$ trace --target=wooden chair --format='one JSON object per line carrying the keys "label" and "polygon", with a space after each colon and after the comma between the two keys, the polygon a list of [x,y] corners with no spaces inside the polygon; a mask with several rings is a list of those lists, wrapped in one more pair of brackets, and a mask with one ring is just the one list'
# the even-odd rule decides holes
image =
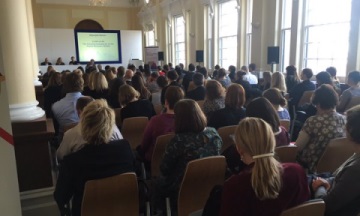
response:
{"label": "wooden chair", "polygon": [[203,110],[204,101],[206,100],[198,100],[200,101],[196,101],[202,110]]}
{"label": "wooden chair", "polygon": [[226,150],[230,146],[235,144],[233,138],[232,140],[231,135],[234,135],[237,125],[231,125],[233,126],[228,126],[222,127],[217,130],[219,134],[222,139],[223,143],[223,145],[220,152],[221,153]]}
{"label": "wooden chair", "polygon": [[352,97],[351,99],[346,106],[345,111],[346,109],[346,111],[355,106],[360,104],[360,97]]}
{"label": "wooden chair", "polygon": [[124,138],[125,139],[129,142],[132,149],[135,150],[137,146],[141,143],[143,136],[143,134],[148,122],[148,118],[146,117],[133,117],[129,118],[125,118],[122,124],[121,132]]}
{"label": "wooden chair", "polygon": [[[225,157],[221,156],[213,156],[211,157],[207,157],[191,161],[188,163],[185,172],[181,185],[179,192],[178,199],[178,216],[187,216],[193,212],[203,208],[209,196],[212,189],[216,185],[222,185],[224,181],[226,166],[226,162]],[[167,198],[167,205],[169,210],[169,198]],[[171,212],[167,211],[168,215]]]}
{"label": "wooden chair", "polygon": [[155,105],[154,107],[156,114],[157,115],[161,113],[163,109],[163,108],[162,104],[157,104],[159,105]]}
{"label": "wooden chair", "polygon": [[284,146],[276,147],[275,150],[275,155],[278,161],[283,163],[292,162],[296,162],[296,156],[298,151],[298,147],[295,145],[286,145],[288,146]]}
{"label": "wooden chair", "polygon": [[325,150],[322,156],[319,160],[316,169],[317,173],[329,172],[333,172],[350,157],[354,154],[354,149],[353,145],[354,145],[351,141],[344,137],[345,138],[337,138],[330,141]]}
{"label": "wooden chair", "polygon": [[112,177],[95,180],[93,180],[86,182],[82,204],[82,216],[100,216],[104,215],[109,216],[121,215],[134,216],[139,216],[139,196],[137,180],[135,173],[126,173],[118,175]]}
{"label": "wooden chair", "polygon": [[175,134],[170,133],[172,134],[168,134],[157,137],[156,142],[153,153],[152,157],[151,166],[151,175],[153,179],[159,176],[160,174],[160,165],[162,161],[164,153],[167,145],[175,135]]}
{"label": "wooden chair", "polygon": [[320,200],[318,201],[310,201],[305,203],[289,209],[282,212],[281,216],[323,216],[325,212],[325,205],[324,201]]}
{"label": "wooden chair", "polygon": [[298,103],[298,106],[302,106],[306,104],[306,103],[310,103],[311,102],[311,98],[314,92],[315,91],[305,91],[302,96]]}
{"label": "wooden chair", "polygon": [[114,109],[115,115],[115,122],[118,128],[121,128],[122,123],[121,120],[121,108],[116,108]]}
{"label": "wooden chair", "polygon": [[290,120],[280,120],[280,125],[283,126],[289,133],[290,127]]}

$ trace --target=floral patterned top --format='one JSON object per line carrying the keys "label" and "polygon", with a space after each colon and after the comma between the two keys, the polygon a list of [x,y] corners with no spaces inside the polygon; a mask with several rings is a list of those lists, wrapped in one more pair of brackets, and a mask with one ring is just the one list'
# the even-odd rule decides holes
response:
{"label": "floral patterned top", "polygon": [[158,183],[164,193],[166,191],[170,193],[177,193],[179,189],[187,164],[189,161],[205,157],[219,155],[222,144],[222,139],[214,128],[206,127],[205,130],[199,133],[188,133],[176,134],[174,138],[170,142],[167,146],[166,149],[163,160],[160,167],[161,173],[160,179],[158,179]]}
{"label": "floral patterned top", "polygon": [[335,112],[312,116],[308,118],[303,126],[302,130],[309,135],[310,139],[304,148],[298,153],[297,157],[297,161],[310,171],[310,173],[314,173],[316,166],[324,151],[327,145],[332,139],[345,136],[345,127],[346,121],[345,116]]}
{"label": "floral patterned top", "polygon": [[209,120],[214,111],[221,110],[219,109],[225,108],[225,98],[223,97],[212,100],[207,100],[206,98],[203,105],[203,109],[204,113]]}

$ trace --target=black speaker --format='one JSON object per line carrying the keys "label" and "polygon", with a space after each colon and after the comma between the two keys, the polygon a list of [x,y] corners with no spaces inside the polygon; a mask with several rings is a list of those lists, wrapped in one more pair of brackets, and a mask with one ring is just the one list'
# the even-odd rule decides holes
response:
{"label": "black speaker", "polygon": [[196,62],[204,62],[204,51],[202,50],[196,50]]}
{"label": "black speaker", "polygon": [[279,47],[277,46],[273,46],[275,47],[268,47],[267,59],[267,63],[270,64],[279,64]]}
{"label": "black speaker", "polygon": [[158,61],[164,61],[164,52],[158,52]]}

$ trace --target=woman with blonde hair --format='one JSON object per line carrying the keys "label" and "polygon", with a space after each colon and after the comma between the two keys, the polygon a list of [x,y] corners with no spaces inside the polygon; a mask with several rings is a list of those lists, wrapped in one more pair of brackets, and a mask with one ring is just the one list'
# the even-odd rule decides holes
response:
{"label": "woman with blonde hair", "polygon": [[264,91],[270,88],[272,81],[272,73],[268,71],[264,71],[266,72],[263,72],[263,81],[260,86],[260,90]]}
{"label": "woman with blonde hair", "polygon": [[282,93],[283,94],[285,94],[287,91],[287,89],[284,75],[282,75],[284,74],[280,72],[276,72],[274,73],[273,73],[271,81],[271,88],[275,88],[279,89]]}
{"label": "woman with blonde hair", "polygon": [[126,140],[118,140],[110,141],[115,125],[115,115],[113,110],[108,106],[106,101],[101,99],[93,101],[84,108],[81,119],[81,134],[86,143],[82,149],[65,157],[61,164],[58,178],[54,194],[55,199],[62,215],[70,215],[66,205],[72,200],[72,216],[81,216],[81,205],[84,191],[85,183],[89,180],[104,178],[128,172],[133,172],[135,159],[129,144]]}
{"label": "woman with blonde hair", "polygon": [[247,166],[245,170],[229,178],[224,184],[222,194],[220,216],[258,216],[263,215],[272,216],[276,216],[280,215],[282,211],[300,204],[310,199],[310,193],[305,172],[300,165],[292,163],[285,163],[281,164],[274,158],[275,144],[274,135],[271,128],[264,120],[257,118],[246,118],[240,122],[235,131],[235,143],[242,160]]}
{"label": "woman with blonde hair", "polygon": [[121,112],[121,121],[122,121],[127,118],[134,117],[138,117],[142,116],[147,117],[150,119],[152,116],[156,115],[153,105],[149,100],[144,99],[140,99],[140,93],[137,91],[131,86],[127,84],[123,84],[119,89],[119,102],[122,107]]}
{"label": "woman with blonde hair", "polygon": [[108,83],[104,75],[100,72],[95,72],[93,76],[92,83],[92,90],[90,90],[89,94],[91,95],[88,95],[94,98],[94,99],[98,99],[102,98],[104,99],[108,99]]}

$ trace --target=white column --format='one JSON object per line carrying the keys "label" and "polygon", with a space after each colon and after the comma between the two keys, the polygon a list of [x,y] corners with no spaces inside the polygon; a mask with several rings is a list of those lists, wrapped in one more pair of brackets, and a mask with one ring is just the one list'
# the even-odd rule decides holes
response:
{"label": "white column", "polygon": [[29,28],[29,32],[30,38],[29,36],[30,42],[30,46],[32,54],[32,59],[33,67],[32,67],[34,74],[34,85],[36,86],[40,86],[43,84],[39,81],[38,76],[40,75],[39,72],[39,65],[37,49],[36,43],[35,32],[33,17],[32,5],[32,1],[28,0],[29,1],[24,1],[26,2],[27,18]]}
{"label": "white column", "polygon": [[10,117],[12,121],[27,121],[36,119],[42,117],[45,113],[41,108],[37,107],[39,101],[36,101],[34,83],[33,61],[30,41],[29,28],[27,19],[26,2],[28,0],[2,0],[0,3],[0,25],[2,29],[0,33],[1,51],[3,59],[3,68],[6,78],[10,112]]}

